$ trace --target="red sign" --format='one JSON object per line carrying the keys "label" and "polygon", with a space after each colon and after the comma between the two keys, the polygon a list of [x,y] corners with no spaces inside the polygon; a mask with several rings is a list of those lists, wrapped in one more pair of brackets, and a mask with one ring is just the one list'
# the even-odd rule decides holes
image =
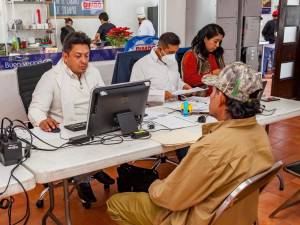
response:
{"label": "red sign", "polygon": [[88,0],[86,0],[82,2],[82,10],[102,10],[103,8],[103,2],[102,0],[94,1],[90,0],[90,1]]}

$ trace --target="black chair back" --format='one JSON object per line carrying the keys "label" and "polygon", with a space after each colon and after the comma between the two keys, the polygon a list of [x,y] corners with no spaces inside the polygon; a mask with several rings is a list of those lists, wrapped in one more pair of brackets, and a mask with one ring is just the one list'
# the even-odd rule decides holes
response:
{"label": "black chair back", "polygon": [[41,77],[44,73],[52,68],[52,64],[51,60],[46,62],[34,65],[26,66],[17,68],[17,72],[19,91],[20,95],[26,112],[27,115],[28,113],[28,109],[32,99],[32,94],[37,84]]}
{"label": "black chair back", "polygon": [[114,84],[126,82],[129,82],[133,66],[139,59],[146,55],[150,53],[150,51],[131,51],[129,52],[119,53],[117,56],[116,62],[115,63],[112,81],[111,83]]}
{"label": "black chair back", "polygon": [[[179,73],[181,74],[181,63],[185,53],[192,48],[190,47],[185,47],[183,48],[179,48],[179,49],[176,53],[176,61],[177,59]],[[182,75],[181,76],[182,78]]]}

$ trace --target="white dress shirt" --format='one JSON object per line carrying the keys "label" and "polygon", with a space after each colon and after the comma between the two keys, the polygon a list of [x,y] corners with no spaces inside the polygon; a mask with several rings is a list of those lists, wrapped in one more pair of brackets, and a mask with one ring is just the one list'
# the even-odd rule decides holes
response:
{"label": "white dress shirt", "polygon": [[150,36],[155,36],[155,30],[153,26],[152,22],[146,19],[142,21],[138,29],[137,36],[149,35]]}
{"label": "white dress shirt", "polygon": [[148,102],[160,102],[160,103],[165,101],[165,91],[173,92],[174,91],[181,90],[185,84],[180,77],[178,70],[178,65],[175,60],[173,64],[167,65],[161,61],[159,59],[155,52],[156,48],[153,48],[149,54],[140,59],[134,64],[131,75],[130,81],[149,80],[151,81],[151,85],[148,98]]}
{"label": "white dress shirt", "polygon": [[39,123],[49,117],[51,117],[60,123],[68,124],[85,121],[87,120],[87,116],[91,90],[96,86],[105,86],[101,76],[98,70],[90,64],[89,65],[86,72],[82,74],[80,80],[65,64],[61,59],[58,64],[44,74],[37,85],[32,96],[32,101],[29,108],[28,116],[30,120],[35,126],[39,126]]}

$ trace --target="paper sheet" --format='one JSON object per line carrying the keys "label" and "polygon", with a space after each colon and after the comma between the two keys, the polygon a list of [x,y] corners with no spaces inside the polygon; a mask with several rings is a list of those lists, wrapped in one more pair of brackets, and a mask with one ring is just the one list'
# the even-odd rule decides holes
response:
{"label": "paper sheet", "polygon": [[196,92],[208,90],[206,89],[201,88],[199,87],[195,87],[197,88],[193,88],[188,90],[179,90],[172,92],[172,95],[176,96],[181,95],[188,94]]}
{"label": "paper sheet", "polygon": [[161,125],[166,128],[171,129],[176,129],[188,127],[199,125],[195,122],[191,121],[190,120],[179,117],[172,115],[164,115],[166,116],[157,117],[157,118],[152,120],[152,121]]}

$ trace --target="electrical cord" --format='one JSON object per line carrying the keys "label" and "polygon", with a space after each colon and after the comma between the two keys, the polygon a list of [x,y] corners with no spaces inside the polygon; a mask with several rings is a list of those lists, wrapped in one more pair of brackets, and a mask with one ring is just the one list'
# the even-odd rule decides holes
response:
{"label": "electrical cord", "polygon": [[[14,223],[12,223],[12,219],[11,218],[14,199],[14,198],[10,197],[10,198],[5,206],[6,209],[7,207],[8,219],[9,225],[15,225],[23,222],[23,225],[26,225],[30,216],[29,198],[25,188],[18,178],[14,175],[14,173],[18,167],[24,163],[28,158],[30,154],[30,150],[32,148],[32,144],[33,140],[32,136],[31,136],[29,144],[29,148],[25,148],[29,150],[24,152],[25,153],[22,158],[13,168],[10,172],[9,178],[7,184],[4,189],[5,190],[0,193],[0,196],[4,194],[7,191],[12,178],[15,179],[22,189],[25,194],[26,200],[26,210],[24,215],[21,219]],[[15,130],[16,127],[21,127],[28,130],[27,126],[26,128],[25,128],[19,125],[17,125],[13,126],[15,121],[10,120],[10,119],[6,117],[2,119],[1,124],[1,138],[4,138],[5,135],[12,140],[18,140]],[[5,128],[4,127],[4,122],[5,120],[9,121],[9,125]],[[1,203],[3,203],[2,200]]]}
{"label": "electrical cord", "polygon": [[[261,112],[260,115],[266,116],[270,116],[274,114],[276,110],[276,108],[270,109],[266,109],[266,106],[265,105],[261,105],[260,110],[261,108]],[[267,113],[264,113],[265,112]]]}

